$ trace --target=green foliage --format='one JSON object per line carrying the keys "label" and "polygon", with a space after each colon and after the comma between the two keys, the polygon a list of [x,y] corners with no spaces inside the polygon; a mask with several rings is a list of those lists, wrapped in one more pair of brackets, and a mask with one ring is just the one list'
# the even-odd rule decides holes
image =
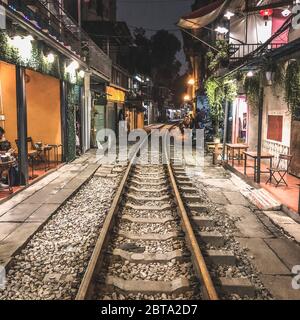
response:
{"label": "green foliage", "polygon": [[127,52],[123,52],[121,59],[123,66],[133,74],[138,73],[151,76],[155,85],[170,87],[175,79],[179,76],[179,72],[182,64],[177,60],[176,55],[181,49],[181,43],[175,35],[165,30],[158,30],[151,38],[147,38],[146,35],[145,30],[141,28],[134,29],[134,45]]}
{"label": "green foliage", "polygon": [[79,105],[80,103],[80,87],[76,85],[69,84],[67,88],[67,135],[68,137],[67,142],[66,159],[68,162],[74,160],[76,156],[76,109]]}
{"label": "green foliage", "polygon": [[210,115],[212,119],[215,124],[215,132],[218,137],[218,133],[219,123],[222,119],[224,114],[223,105],[225,101],[232,102],[236,98],[237,92],[236,82],[232,79],[218,79],[214,77],[209,77],[205,83],[205,89],[209,104],[210,108]]}
{"label": "green foliage", "polygon": [[285,83],[285,99],[288,105],[289,109],[292,114],[293,118],[298,118],[298,116],[300,112],[300,69],[299,62],[295,60],[292,60],[288,65],[286,70]]}
{"label": "green foliage", "polygon": [[215,46],[217,50],[218,48],[218,52],[211,50],[209,50],[207,54],[208,62],[208,67],[210,71],[214,71],[221,64],[223,64],[227,62],[229,57],[229,44],[227,40],[217,40]]}
{"label": "green foliage", "polygon": [[252,107],[257,107],[259,100],[259,96],[261,81],[261,73],[256,73],[254,76],[250,77],[246,77],[244,82],[244,86],[247,97],[247,99],[249,103]]}
{"label": "green foliage", "polygon": [[[6,32],[0,30],[0,60],[13,64],[22,66],[29,69],[46,74],[50,75],[57,78],[64,80],[68,82],[72,82],[67,72],[65,72],[64,65],[65,58],[61,55],[57,54],[56,57],[55,62],[51,64],[48,63],[45,58],[43,52],[44,48],[42,44],[35,41],[32,48],[31,57],[28,61],[24,61],[19,54],[18,50],[10,46]],[[75,82],[80,85],[81,85],[83,81],[78,75]]]}

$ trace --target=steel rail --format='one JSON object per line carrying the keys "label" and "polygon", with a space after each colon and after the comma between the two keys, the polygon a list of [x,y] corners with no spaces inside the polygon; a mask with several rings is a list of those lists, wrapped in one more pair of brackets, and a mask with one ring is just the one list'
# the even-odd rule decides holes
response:
{"label": "steel rail", "polygon": [[[95,278],[103,263],[103,259],[99,259],[107,246],[111,233],[112,227],[113,229],[115,219],[126,185],[128,179],[134,162],[140,149],[148,139],[151,134],[150,132],[140,145],[140,148],[136,148],[127,168],[123,176],[119,186],[113,200],[112,204],[105,220],[91,257],[87,268],[76,296],[75,300],[91,300],[94,292],[94,282]],[[158,128],[160,129],[165,126],[163,125]]]}
{"label": "steel rail", "polygon": [[203,293],[205,297],[209,300],[219,300],[217,293],[208,270],[203,256],[194,232],[187,213],[179,191],[176,182],[168,152],[165,141],[163,146],[167,163],[168,171],[171,184],[174,194],[177,205],[178,211],[182,221],[187,241],[190,245],[190,248],[194,262],[194,266],[198,274],[203,285],[205,290]]}

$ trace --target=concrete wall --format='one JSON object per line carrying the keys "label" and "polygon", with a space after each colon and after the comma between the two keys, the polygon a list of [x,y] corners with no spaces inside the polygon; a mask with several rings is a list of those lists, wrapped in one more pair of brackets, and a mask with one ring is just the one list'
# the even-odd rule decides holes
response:
{"label": "concrete wall", "polygon": [[[52,144],[61,144],[61,124],[60,101],[60,83],[58,79],[35,72],[30,70],[26,70],[27,80],[26,86],[27,102],[27,117],[28,137],[32,137],[34,142],[40,142]],[[60,148],[58,152],[61,152]]]}
{"label": "concrete wall", "polygon": [[[289,153],[290,142],[291,138],[291,115],[289,112],[287,104],[284,99],[284,91],[279,89],[274,90],[271,86],[266,86],[264,89],[264,101],[263,124],[263,150],[269,152],[273,154],[277,157],[279,153]],[[283,121],[282,142],[279,142],[267,139],[268,125],[268,115],[283,116]]]}
{"label": "concrete wall", "polygon": [[5,136],[7,140],[11,142],[12,146],[16,148],[15,141],[17,138],[17,118],[16,95],[16,75],[15,66],[13,65],[2,62],[0,62],[0,114],[4,115],[5,119],[0,121],[0,126],[4,128],[6,132]]}

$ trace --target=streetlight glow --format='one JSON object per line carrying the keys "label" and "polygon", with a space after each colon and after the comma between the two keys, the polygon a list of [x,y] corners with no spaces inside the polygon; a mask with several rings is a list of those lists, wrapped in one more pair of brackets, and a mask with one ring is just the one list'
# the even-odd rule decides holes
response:
{"label": "streetlight glow", "polygon": [[184,94],[184,101],[190,101],[190,97],[187,93],[185,96]]}
{"label": "streetlight glow", "polygon": [[194,85],[195,84],[195,80],[192,78],[191,77],[188,81],[188,85]]}

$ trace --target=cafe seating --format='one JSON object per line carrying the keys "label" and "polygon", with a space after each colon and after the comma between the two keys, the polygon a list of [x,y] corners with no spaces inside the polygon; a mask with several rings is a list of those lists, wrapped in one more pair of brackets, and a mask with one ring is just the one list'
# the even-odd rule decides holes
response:
{"label": "cafe seating", "polygon": [[[287,187],[288,186],[287,181],[286,183],[285,177],[289,170],[293,157],[293,155],[290,155],[280,154],[278,160],[277,164],[275,167],[267,168],[270,174],[269,178],[266,182],[266,184],[271,183],[273,178],[275,181],[275,185],[277,188],[280,183],[284,183]],[[285,166],[284,162],[286,162]],[[277,173],[277,178],[276,176]]]}

